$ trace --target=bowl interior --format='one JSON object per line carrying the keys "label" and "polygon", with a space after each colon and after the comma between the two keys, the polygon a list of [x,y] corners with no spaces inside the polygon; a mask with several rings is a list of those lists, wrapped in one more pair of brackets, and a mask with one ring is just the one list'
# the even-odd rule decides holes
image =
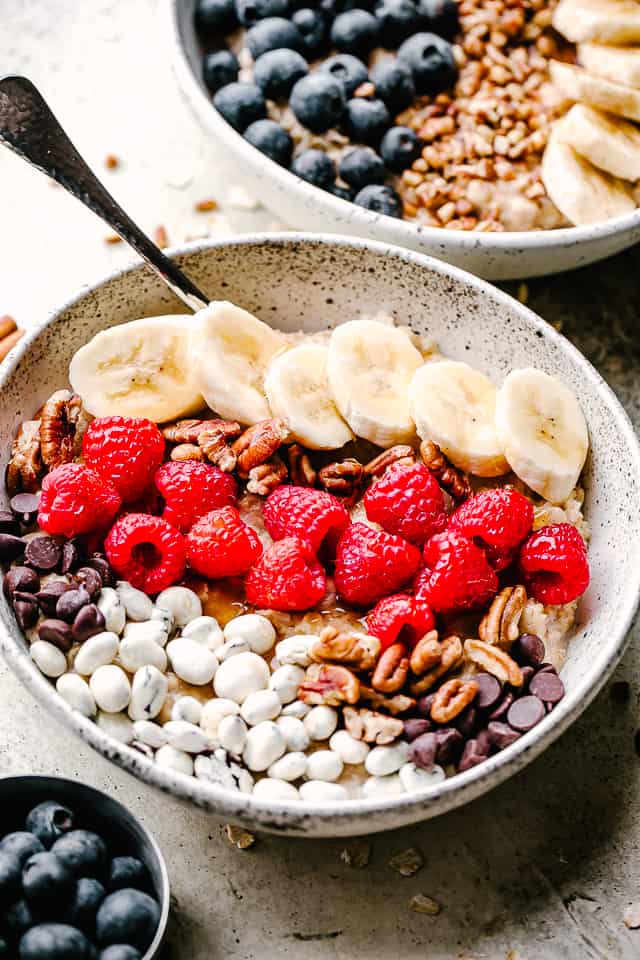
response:
{"label": "bowl interior", "polygon": [[[342,239],[275,235],[191,248],[176,259],[211,298],[230,299],[284,331],[316,331],[354,318],[386,312],[418,333],[432,336],[445,354],[480,368],[497,384],[513,368],[535,366],[562,379],[578,396],[590,429],[591,450],[584,476],[586,492],[585,513],[593,532],[589,550],[592,582],[579,607],[577,631],[562,674],[568,693],[552,714],[515,744],[480,766],[418,795],[406,795],[384,801],[351,801],[333,810],[299,805],[277,808],[226,792],[210,784],[157,770],[146,758],[108,738],[89,721],[72,714],[33,665],[4,598],[0,602],[5,629],[0,635],[8,660],[35,693],[101,751],[140,776],[219,812],[232,813],[247,823],[295,832],[351,833],[369,831],[434,816],[482,792],[527,762],[576,717],[598,690],[619,659],[640,591],[640,454],[634,433],[616,398],[589,363],[560,335],[519,303],[479,280],[419,255],[378,244]],[[15,430],[55,390],[65,385],[68,363],[75,350],[102,328],[144,315],[182,312],[176,300],[145,268],[136,267],[79,296],[25,343],[0,383],[4,400],[0,420],[0,466],[4,467]]]}

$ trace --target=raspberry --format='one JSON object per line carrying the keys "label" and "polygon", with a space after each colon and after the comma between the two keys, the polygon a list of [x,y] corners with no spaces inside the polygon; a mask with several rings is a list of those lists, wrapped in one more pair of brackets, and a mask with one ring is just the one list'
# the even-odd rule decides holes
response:
{"label": "raspberry", "polygon": [[191,567],[198,573],[211,579],[244,575],[262,554],[262,545],[258,536],[241,518],[237,508],[230,506],[225,506],[208,513],[195,523],[186,536],[187,558]]}
{"label": "raspberry", "polygon": [[92,469],[77,463],[66,463],[54,469],[44,477],[38,512],[38,525],[48,533],[70,537],[106,528],[110,524],[121,505],[121,499],[115,487]]}
{"label": "raspberry", "polygon": [[283,485],[270,494],[264,505],[263,514],[266,528],[273,539],[278,540],[290,536],[296,536],[307,541],[314,553],[318,553],[322,546],[326,546],[330,555],[335,555],[335,549],[338,539],[350,522],[349,516],[343,505],[329,493],[306,487]]}
{"label": "raspberry", "polygon": [[296,537],[287,537],[273,543],[263,554],[247,575],[245,582],[245,590],[248,601],[257,607],[282,611],[311,609],[324,597],[326,590],[326,577],[322,567],[311,550],[308,543]]}
{"label": "raspberry", "polygon": [[498,571],[503,569],[512,562],[519,546],[531,530],[533,522],[533,506],[530,500],[512,488],[505,487],[486,490],[468,499],[452,515],[449,522],[449,529],[460,533],[484,549],[491,565]]}
{"label": "raspberry", "polygon": [[397,641],[412,647],[427,633],[435,627],[435,621],[431,608],[426,602],[406,594],[398,594],[381,599],[367,618],[368,632],[380,639],[382,652]]}
{"label": "raspberry", "polygon": [[178,581],[184,573],[186,549],[184,537],[162,518],[132,513],[122,517],[115,523],[105,540],[105,551],[109,562],[116,573],[135,587],[149,594],[158,593]]}
{"label": "raspberry", "polygon": [[417,547],[395,535],[376,530],[364,523],[354,523],[345,530],[337,546],[335,572],[335,582],[338,593],[345,601],[361,606],[373,605],[383,597],[395,592],[410,580],[420,564],[420,552]]}
{"label": "raspberry", "polygon": [[185,533],[200,517],[225,506],[234,506],[237,498],[237,486],[234,478],[216,467],[193,460],[181,462],[169,462],[162,465],[155,474],[155,484],[167,504],[162,514],[165,520]]}
{"label": "raspberry", "polygon": [[585,542],[576,527],[569,523],[549,524],[533,533],[523,545],[520,552],[519,563],[527,590],[534,599],[544,604],[558,605],[568,603],[576,599],[584,593],[589,583],[590,575]]}
{"label": "raspberry", "polygon": [[399,465],[389,468],[382,477],[369,488],[364,497],[365,508],[368,518],[382,526],[386,531],[396,534],[413,543],[422,544],[433,535],[443,531],[448,523],[443,494],[435,478],[423,464],[416,463],[412,465]]}
{"label": "raspberry", "polygon": [[452,613],[480,606],[495,595],[498,589],[498,579],[483,550],[470,540],[455,531],[448,530],[431,538],[425,545],[423,554],[425,566],[418,575],[414,584],[416,597],[430,604],[435,612]]}
{"label": "raspberry", "polygon": [[95,419],[90,424],[83,438],[83,454],[87,465],[112,482],[125,504],[141,497],[151,483],[155,472],[163,461],[165,446],[165,440],[156,425],[148,419],[115,416]]}

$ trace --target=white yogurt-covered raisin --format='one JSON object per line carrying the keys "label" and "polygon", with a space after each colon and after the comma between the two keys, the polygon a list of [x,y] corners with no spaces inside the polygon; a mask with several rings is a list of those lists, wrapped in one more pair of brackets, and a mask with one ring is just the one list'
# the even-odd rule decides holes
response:
{"label": "white yogurt-covered raisin", "polygon": [[429,788],[445,780],[446,776],[445,772],[441,766],[434,764],[430,770],[426,770],[419,768],[412,762],[408,762],[401,767],[399,771],[399,776],[405,790],[409,792]]}
{"label": "white yogurt-covered raisin", "polygon": [[307,770],[307,755],[302,752],[292,752],[286,754],[270,765],[267,772],[270,777],[287,781],[294,781],[304,776]]}
{"label": "white yogurt-covered raisin", "polygon": [[136,739],[154,749],[158,749],[167,743],[167,737],[162,726],[159,724],[149,720],[139,720],[134,722],[133,726]]}
{"label": "white yogurt-covered raisin", "polygon": [[188,588],[180,586],[172,586],[161,592],[156,599],[156,605],[167,609],[171,612],[176,626],[183,627],[198,617],[202,615],[202,604],[196,593]]}
{"label": "white yogurt-covered raisin", "polygon": [[165,703],[168,691],[168,681],[165,675],[152,665],[148,665],[137,670],[134,676],[132,686],[131,701],[129,705],[129,714],[132,720],[154,719],[161,711]]}
{"label": "white yogurt-covered raisin", "polygon": [[237,756],[241,755],[246,743],[247,735],[247,726],[244,720],[239,715],[227,715],[221,719],[218,725],[217,738],[222,748]]}
{"label": "white yogurt-covered raisin", "polygon": [[202,686],[211,682],[218,668],[218,660],[213,651],[191,639],[183,637],[179,637],[169,642],[167,646],[167,652],[173,669],[177,676],[186,682],[196,686]]}
{"label": "white yogurt-covered raisin", "polygon": [[60,649],[50,642],[42,640],[37,640],[31,644],[29,652],[32,659],[42,673],[46,676],[53,679],[61,677],[67,670],[67,660],[65,655]]}
{"label": "white yogurt-covered raisin", "polygon": [[202,713],[203,705],[199,700],[191,696],[184,696],[176,700],[171,709],[171,716],[172,720],[183,720],[193,724],[199,724]]}
{"label": "white yogurt-covered raisin", "polygon": [[338,754],[331,750],[319,750],[309,755],[307,759],[307,766],[306,775],[309,780],[319,780],[331,782],[335,781],[341,776],[343,769],[343,763]]}
{"label": "white yogurt-covered raisin", "polygon": [[248,731],[247,738],[243,753],[243,759],[249,770],[260,772],[265,770],[285,753],[286,747],[284,738],[275,723],[271,721],[263,721]]}
{"label": "white yogurt-covered raisin", "polygon": [[[163,648],[149,636],[141,635],[127,635],[125,630],[125,636],[121,639],[118,657],[120,664],[128,671],[133,673],[143,666],[152,665],[161,671],[166,673],[167,665],[167,656]],[[142,626],[143,624],[133,624],[130,626]]]}
{"label": "white yogurt-covered raisin", "polygon": [[105,734],[126,744],[130,743],[135,739],[134,726],[130,719],[124,713],[111,713],[99,711],[96,717],[96,724]]}
{"label": "white yogurt-covered raisin", "polygon": [[111,664],[98,667],[92,675],[89,683],[91,691],[99,708],[107,713],[116,713],[125,709],[129,704],[131,697],[131,685],[126,674],[120,667]]}
{"label": "white yogurt-covered raisin", "polygon": [[170,745],[178,749],[188,753],[199,753],[207,749],[208,743],[208,738],[206,734],[199,726],[180,720],[174,721],[172,720],[165,724],[163,728]]}
{"label": "white yogurt-covered raisin", "polygon": [[296,752],[306,750],[310,744],[310,737],[302,721],[296,717],[286,716],[281,716],[276,719],[276,724],[280,730],[285,740],[286,744],[287,750]]}
{"label": "white yogurt-covered raisin", "polygon": [[215,742],[217,739],[219,723],[226,716],[239,714],[239,707],[237,703],[227,698],[215,698],[208,701],[204,704],[200,718],[199,724],[206,733],[210,740]]}
{"label": "white yogurt-covered raisin", "polygon": [[364,741],[357,740],[346,730],[338,730],[331,737],[329,743],[330,749],[336,752],[345,764],[363,764],[369,752],[370,748]]}
{"label": "white yogurt-covered raisin", "polygon": [[56,690],[65,701],[75,710],[87,717],[93,717],[96,712],[96,706],[95,699],[86,681],[77,673],[65,673],[59,677],[56,683]]}
{"label": "white yogurt-covered raisin", "polygon": [[105,620],[105,630],[119,634],[123,632],[126,622],[126,610],[116,590],[109,587],[103,587],[96,604],[103,615]]}
{"label": "white yogurt-covered raisin", "polygon": [[315,741],[329,739],[337,727],[338,719],[337,711],[333,708],[325,705],[320,705],[312,708],[304,718],[303,723],[311,739]]}
{"label": "white yogurt-covered raisin", "polygon": [[283,707],[282,715],[296,718],[301,720],[305,718],[312,708],[311,706],[299,700],[295,700]]}
{"label": "white yogurt-covered raisin", "polygon": [[283,705],[288,704],[295,700],[297,695],[298,689],[305,676],[305,672],[301,667],[291,664],[287,664],[280,667],[273,672],[269,681],[269,686],[278,696]]}
{"label": "white yogurt-covered raisin", "polygon": [[258,781],[253,788],[252,796],[257,799],[272,802],[285,802],[298,801],[300,798],[298,791],[292,784],[280,779],[267,777]]}
{"label": "white yogurt-covered raisin", "polygon": [[220,697],[231,699],[240,704],[253,692],[267,688],[270,674],[268,666],[260,656],[251,652],[245,652],[232,657],[220,665],[214,679],[214,687],[216,694]]}
{"label": "white yogurt-covered raisin", "polygon": [[253,726],[266,720],[273,720],[281,713],[281,703],[276,693],[271,690],[260,690],[249,694],[243,702],[240,713],[242,717],[249,726]]}
{"label": "white yogurt-covered raisin", "polygon": [[366,780],[362,786],[362,793],[363,797],[371,799],[381,797],[396,795],[404,792],[404,788],[398,773],[384,776],[371,776]]}
{"label": "white yogurt-covered raisin", "polygon": [[217,649],[216,653],[220,662],[223,662],[234,656],[251,651],[247,641],[241,637],[237,637],[225,642]]}
{"label": "white yogurt-covered raisin", "polygon": [[166,744],[156,751],[155,762],[161,767],[180,773],[187,775],[192,775],[194,771],[194,767],[192,757],[187,753]]}
{"label": "white yogurt-covered raisin", "polygon": [[125,609],[127,618],[132,621],[145,621],[150,619],[153,611],[153,604],[150,598],[142,591],[135,588],[129,583],[125,581],[119,581],[116,585],[116,591],[121,602]]}
{"label": "white yogurt-covered raisin", "polygon": [[378,777],[383,777],[395,773],[407,762],[409,751],[409,744],[404,741],[397,741],[396,743],[386,746],[377,746],[372,749],[367,756],[365,762],[365,768],[370,775]]}
{"label": "white yogurt-covered raisin", "polygon": [[276,656],[280,665],[291,664],[302,667],[306,667],[310,664],[309,649],[316,639],[315,635],[300,634],[298,635],[293,635],[284,639],[277,644],[275,650]]}
{"label": "white yogurt-covered raisin", "polygon": [[349,796],[347,790],[342,786],[338,784],[325,781],[309,780],[302,784],[299,789],[299,793],[302,800],[312,803],[325,803],[340,802],[348,800]]}
{"label": "white yogurt-covered raisin", "polygon": [[119,639],[116,633],[104,631],[91,637],[82,644],[75,657],[74,666],[77,672],[84,676],[90,676],[100,667],[112,663],[119,650]]}
{"label": "white yogurt-covered raisin", "polygon": [[217,620],[210,616],[199,616],[194,619],[182,629],[182,635],[202,644],[212,651],[216,650],[224,643],[224,635]]}
{"label": "white yogurt-covered raisin", "polygon": [[152,641],[161,648],[165,647],[168,640],[168,633],[163,622],[156,620],[145,620],[147,621],[131,622],[126,624],[122,638],[123,640],[144,639]]}
{"label": "white yogurt-covered raisin", "polygon": [[247,643],[250,650],[258,654],[265,654],[274,646],[276,638],[276,632],[270,621],[265,617],[258,614],[245,614],[234,618],[225,625],[224,632],[225,641],[229,641],[241,638]]}

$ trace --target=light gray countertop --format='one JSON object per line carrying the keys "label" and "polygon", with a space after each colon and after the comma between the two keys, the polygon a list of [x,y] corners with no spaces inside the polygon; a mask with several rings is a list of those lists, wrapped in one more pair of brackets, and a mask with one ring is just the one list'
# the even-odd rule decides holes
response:
{"label": "light gray countertop", "polygon": [[[167,857],[175,899],[170,940],[171,958],[248,960],[380,958],[446,960],[630,960],[640,953],[640,931],[627,930],[622,918],[628,906],[640,900],[639,806],[640,759],[633,746],[638,721],[639,659],[637,634],[614,680],[630,682],[629,700],[621,703],[610,684],[572,730],[526,770],[484,798],[437,821],[370,838],[370,863],[358,870],[341,858],[348,841],[308,841],[263,837],[245,852],[234,848],[213,818],[153,791],[108,764],[46,715],[6,669],[0,664],[0,775],[38,772],[79,778],[120,798],[155,832]],[[168,65],[158,0],[1,0],[0,59],[4,71],[28,74],[41,88],[83,152],[100,173],[107,153],[119,155],[122,165],[104,178],[119,200],[148,231],[162,224],[175,244],[189,236],[277,226],[265,210],[242,210],[226,202],[232,182],[180,98]],[[0,155],[0,312],[13,314],[22,326],[38,322],[60,301],[131,257],[124,245],[107,245],[104,227],[85,210],[5,150]],[[508,286],[566,334],[593,360],[640,426],[640,249],[575,274]],[[425,865],[408,879],[389,866],[390,857],[412,846],[421,852]],[[442,906],[437,917],[416,913],[408,904],[417,893],[429,896]],[[215,197],[222,210],[196,214],[194,203]]]}

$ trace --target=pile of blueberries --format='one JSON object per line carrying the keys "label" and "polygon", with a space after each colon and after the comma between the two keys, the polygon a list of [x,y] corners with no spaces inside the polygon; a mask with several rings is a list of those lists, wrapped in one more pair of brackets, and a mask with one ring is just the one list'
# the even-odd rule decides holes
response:
{"label": "pile of blueberries", "polygon": [[[407,169],[419,156],[423,144],[412,128],[395,125],[393,118],[421,95],[435,95],[452,87],[458,74],[450,40],[458,30],[457,0],[267,0],[198,0],[195,24],[206,48],[216,47],[204,56],[203,77],[217,109],[227,122],[263,153],[312,184],[374,211],[397,217],[402,216],[402,199],[384,180]],[[267,117],[266,99],[288,105],[299,123],[317,136],[332,128],[340,129],[357,146],[342,156],[337,172],[332,160],[323,150],[307,149],[294,157],[294,142],[286,129]],[[253,83],[238,82],[240,66],[236,55],[225,45],[224,37],[239,27],[246,29],[245,43],[254,60]],[[379,47],[396,51],[396,56],[382,59],[369,73],[367,62],[372,49]],[[311,72],[309,62],[325,57]],[[337,175],[346,186],[336,183]]]}
{"label": "pile of blueberries", "polygon": [[111,854],[107,840],[94,831],[76,828],[76,817],[71,810],[55,801],[43,801],[27,814],[24,830],[8,833],[0,842],[0,958],[19,958],[23,960],[140,960],[152,942],[159,924],[160,911],[146,866],[137,857]]}

